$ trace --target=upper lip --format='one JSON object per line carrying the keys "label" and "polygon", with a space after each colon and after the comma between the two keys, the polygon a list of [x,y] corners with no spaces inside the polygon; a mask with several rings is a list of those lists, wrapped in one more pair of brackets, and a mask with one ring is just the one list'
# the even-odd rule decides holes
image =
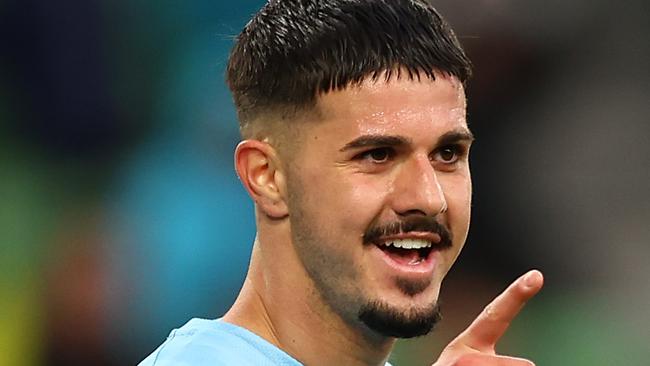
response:
{"label": "upper lip", "polygon": [[421,240],[425,240],[431,242],[434,246],[441,242],[441,238],[438,234],[427,232],[409,232],[407,233],[402,233],[394,235],[383,236],[376,242],[379,244],[393,241],[394,240],[412,239]]}

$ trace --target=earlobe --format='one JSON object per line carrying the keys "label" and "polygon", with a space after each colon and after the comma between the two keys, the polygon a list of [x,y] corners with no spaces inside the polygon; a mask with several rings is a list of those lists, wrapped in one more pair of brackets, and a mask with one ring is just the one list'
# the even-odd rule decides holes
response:
{"label": "earlobe", "polygon": [[284,184],[284,174],[281,168],[276,151],[272,146],[265,142],[257,140],[243,140],[237,147],[235,153],[235,165],[238,176],[251,197],[255,202],[257,207],[270,218],[279,219],[286,217],[288,215],[288,211],[282,191]]}

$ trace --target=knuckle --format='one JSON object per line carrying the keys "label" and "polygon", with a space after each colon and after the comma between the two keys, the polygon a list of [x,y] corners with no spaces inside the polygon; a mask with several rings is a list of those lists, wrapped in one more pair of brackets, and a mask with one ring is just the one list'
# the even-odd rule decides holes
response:
{"label": "knuckle", "polygon": [[490,304],[486,306],[483,311],[485,317],[490,320],[497,320],[498,318],[498,312],[494,305],[492,304]]}

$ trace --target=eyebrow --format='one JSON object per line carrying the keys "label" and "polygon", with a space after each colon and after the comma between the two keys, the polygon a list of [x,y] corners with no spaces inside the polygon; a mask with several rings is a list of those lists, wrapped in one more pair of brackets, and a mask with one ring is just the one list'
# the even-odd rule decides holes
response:
{"label": "eyebrow", "polygon": [[460,142],[471,142],[475,140],[474,136],[470,130],[464,128],[461,129],[450,131],[446,133],[439,137],[437,144],[439,146],[452,144]]}
{"label": "eyebrow", "polygon": [[408,145],[412,141],[409,139],[401,136],[381,135],[363,135],[348,143],[343,147],[339,150],[342,152],[349,150],[361,148],[365,147],[378,146],[397,146]]}
{"label": "eyebrow", "polygon": [[[340,152],[367,147],[379,146],[386,147],[404,146],[412,143],[411,139],[402,136],[384,135],[363,135],[348,143],[339,150]],[[475,139],[470,130],[464,128],[447,132],[439,137],[436,145],[440,146],[452,144],[464,141],[471,142]]]}

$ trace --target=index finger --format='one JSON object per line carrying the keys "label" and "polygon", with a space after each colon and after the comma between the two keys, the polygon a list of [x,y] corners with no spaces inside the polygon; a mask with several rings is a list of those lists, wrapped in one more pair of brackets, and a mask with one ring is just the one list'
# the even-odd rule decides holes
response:
{"label": "index finger", "polygon": [[531,270],[513,282],[507,289],[494,299],[461,335],[457,339],[457,341],[471,348],[482,351],[493,351],[496,344],[499,339],[505,332],[512,321],[528,300],[534,296],[541,288],[543,284],[543,277],[540,271],[535,270]]}

